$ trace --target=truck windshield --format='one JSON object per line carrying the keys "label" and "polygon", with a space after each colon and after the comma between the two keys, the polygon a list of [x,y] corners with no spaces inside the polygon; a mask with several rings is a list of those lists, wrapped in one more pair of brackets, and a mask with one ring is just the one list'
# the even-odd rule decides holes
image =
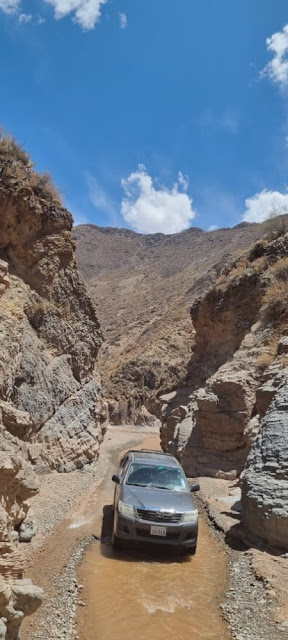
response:
{"label": "truck windshield", "polygon": [[157,465],[145,465],[145,463],[132,463],[128,470],[126,478],[126,484],[130,485],[163,489],[182,491],[187,490],[186,480],[181,470],[176,468]]}

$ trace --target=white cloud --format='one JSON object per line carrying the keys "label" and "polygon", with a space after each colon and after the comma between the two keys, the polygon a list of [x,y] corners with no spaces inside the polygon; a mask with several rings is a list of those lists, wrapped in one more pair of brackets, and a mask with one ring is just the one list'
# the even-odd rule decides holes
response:
{"label": "white cloud", "polygon": [[[46,4],[51,5],[54,9],[54,15],[57,20],[72,14],[73,16],[73,21],[80,25],[85,30],[92,30],[101,17],[101,12],[102,6],[109,0],[44,0]],[[19,14],[21,7],[21,0],[0,0],[0,10],[4,11],[7,14]],[[20,13],[19,18],[19,22],[29,22],[32,18],[31,14]],[[41,18],[35,21],[38,25],[45,21]],[[29,20],[24,18],[29,16]]]}
{"label": "white cloud", "polygon": [[216,225],[211,225],[208,229],[208,231],[213,231],[218,230],[219,227]]}
{"label": "white cloud", "polygon": [[100,19],[102,6],[108,1],[106,0],[45,0],[46,3],[52,5],[54,8],[56,19],[60,19],[72,13],[74,14],[73,20],[81,26],[85,30],[89,30],[94,28],[96,24]]}
{"label": "white cloud", "polygon": [[188,186],[188,179],[179,173],[178,179],[171,189],[162,186],[158,189],[153,185],[153,180],[148,174],[144,165],[139,165],[138,170],[134,172],[126,179],[122,179],[121,183],[125,193],[121,206],[121,212],[127,222],[131,225],[133,229],[141,233],[152,233],[161,232],[167,234],[179,232],[189,227],[191,222],[195,216],[195,212],[192,207],[192,200],[186,193]]}
{"label": "white cloud", "polygon": [[124,13],[119,12],[120,28],[125,30],[127,26],[128,23],[126,14]]}
{"label": "white cloud", "polygon": [[275,215],[280,215],[288,212],[288,193],[282,193],[278,191],[269,191],[265,189],[246,199],[245,203],[246,209],[242,219],[244,221],[251,222],[261,222]]}
{"label": "white cloud", "polygon": [[179,171],[178,176],[178,182],[181,186],[184,192],[187,192],[189,185],[189,180],[188,176],[184,175],[181,171]]}
{"label": "white cloud", "polygon": [[18,19],[20,23],[27,23],[31,22],[32,18],[33,18],[32,14],[29,14],[21,13]]}
{"label": "white cloud", "polygon": [[4,11],[4,13],[9,14],[13,14],[18,12],[20,4],[20,0],[0,0],[0,10]]}
{"label": "white cloud", "polygon": [[281,32],[276,32],[266,40],[267,48],[273,55],[272,59],[263,70],[260,75],[262,77],[267,75],[276,83],[283,87],[288,84],[288,25],[286,25]]}

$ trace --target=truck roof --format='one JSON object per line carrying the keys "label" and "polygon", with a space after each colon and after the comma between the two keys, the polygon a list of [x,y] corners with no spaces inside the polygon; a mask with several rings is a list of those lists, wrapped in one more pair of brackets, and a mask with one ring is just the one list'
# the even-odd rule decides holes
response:
{"label": "truck roof", "polygon": [[161,451],[145,449],[139,450],[131,450],[127,453],[131,454],[134,461],[139,460],[148,462],[152,464],[154,463],[169,467],[176,467],[180,466],[179,462],[176,460],[172,454],[161,452]]}

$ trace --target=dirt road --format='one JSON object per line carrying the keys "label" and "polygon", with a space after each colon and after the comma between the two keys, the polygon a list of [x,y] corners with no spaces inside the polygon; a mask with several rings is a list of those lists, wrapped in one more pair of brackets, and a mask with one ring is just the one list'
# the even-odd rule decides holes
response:
{"label": "dirt road", "polygon": [[[39,527],[38,535],[27,548],[27,575],[45,590],[46,595],[44,604],[33,617],[24,621],[21,640],[77,640],[111,640],[116,634],[119,639],[168,640],[209,640],[274,640],[288,637],[287,629],[271,622],[270,611],[272,607],[262,582],[257,579],[252,571],[249,555],[243,550],[232,550],[225,546],[223,538],[210,526],[210,532],[205,516],[201,519],[199,545],[196,556],[190,559],[168,558],[150,555],[115,555],[111,548],[111,504],[113,497],[113,487],[110,479],[121,452],[132,446],[158,446],[158,436],[155,431],[123,427],[109,427],[99,461],[90,471],[61,475],[53,473],[41,478],[41,493],[34,499],[33,507]],[[230,624],[224,622],[224,614]]]}

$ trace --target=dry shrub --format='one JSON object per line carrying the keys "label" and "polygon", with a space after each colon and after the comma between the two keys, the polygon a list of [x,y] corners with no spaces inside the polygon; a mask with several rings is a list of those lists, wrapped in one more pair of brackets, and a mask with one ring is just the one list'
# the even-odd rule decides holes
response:
{"label": "dry shrub", "polygon": [[257,369],[261,372],[265,371],[275,358],[275,357],[276,356],[271,353],[266,352],[258,356],[255,362]]}
{"label": "dry shrub", "polygon": [[62,205],[62,199],[60,194],[56,188],[51,177],[50,173],[46,171],[42,174],[35,172],[32,173],[29,183],[35,194],[40,197],[50,200],[59,205]]}
{"label": "dry shrub", "polygon": [[265,235],[265,238],[269,241],[271,241],[286,234],[288,231],[288,218],[287,214],[276,216],[275,214],[271,214],[270,218],[262,223],[263,230]]}
{"label": "dry shrub", "polygon": [[246,256],[239,256],[225,267],[216,281],[215,286],[219,287],[220,291],[224,291],[227,287],[233,280],[238,279],[244,276],[246,272],[247,266],[250,266]]}
{"label": "dry shrub", "polygon": [[281,280],[273,279],[270,285],[265,294],[264,298],[263,315],[265,320],[269,322],[273,322],[282,321],[284,317],[288,315],[288,287],[286,283]]}
{"label": "dry shrub", "polygon": [[22,146],[18,144],[13,136],[7,133],[2,129],[0,132],[0,156],[2,156],[8,160],[13,160],[19,162],[28,167],[32,167],[33,165],[29,156]]}
{"label": "dry shrub", "polygon": [[39,173],[32,170],[34,166],[29,156],[24,150],[16,141],[12,135],[6,133],[0,129],[0,170],[1,168],[1,159],[4,163],[2,180],[5,174],[7,182],[12,178],[16,178],[20,181],[23,181],[31,187],[36,195],[53,202],[58,205],[62,205],[62,200],[61,196],[53,183],[51,176],[49,172]]}
{"label": "dry shrub", "polygon": [[288,257],[284,258],[282,258],[277,261],[273,266],[270,271],[276,279],[281,281],[283,282],[287,282],[288,280]]}
{"label": "dry shrub", "polygon": [[263,319],[267,322],[271,322],[276,324],[284,319],[288,316],[288,257],[281,258],[269,268],[268,274],[270,283],[266,291],[263,301]]}

